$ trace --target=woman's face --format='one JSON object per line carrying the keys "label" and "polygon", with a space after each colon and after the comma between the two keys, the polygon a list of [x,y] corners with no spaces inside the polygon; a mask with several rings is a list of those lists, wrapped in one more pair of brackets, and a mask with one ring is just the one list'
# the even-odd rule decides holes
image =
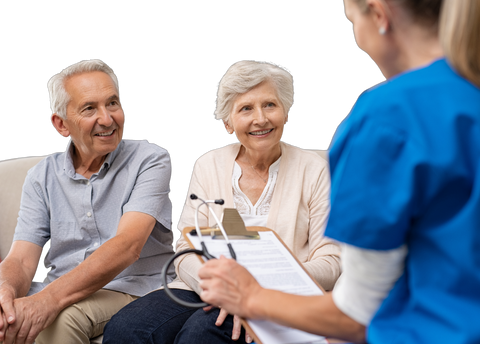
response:
{"label": "woman's face", "polygon": [[230,116],[229,123],[225,123],[225,127],[229,133],[235,132],[240,142],[246,149],[261,152],[267,152],[277,147],[282,136],[284,124],[288,121],[284,109],[277,95],[275,86],[271,82],[267,81],[260,84],[246,93],[239,95],[234,102]]}

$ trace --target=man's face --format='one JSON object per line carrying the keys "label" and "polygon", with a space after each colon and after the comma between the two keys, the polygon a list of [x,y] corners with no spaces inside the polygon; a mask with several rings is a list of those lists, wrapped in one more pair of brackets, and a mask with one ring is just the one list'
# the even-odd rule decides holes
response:
{"label": "man's face", "polygon": [[76,149],[76,153],[81,160],[87,160],[99,158],[115,150],[122,138],[124,121],[124,114],[119,99],[119,95],[114,83],[108,74],[98,71],[94,71],[71,76],[65,82],[65,88],[70,96],[70,101],[67,106],[67,118],[63,120],[63,124],[66,130],[62,135],[66,136],[70,135]]}

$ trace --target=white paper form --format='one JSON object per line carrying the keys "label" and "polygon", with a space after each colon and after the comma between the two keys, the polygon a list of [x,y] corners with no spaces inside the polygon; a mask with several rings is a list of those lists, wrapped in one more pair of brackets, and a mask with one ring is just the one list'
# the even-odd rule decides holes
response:
{"label": "white paper form", "polygon": [[[245,267],[252,274],[262,287],[281,291],[287,293],[302,295],[319,295],[323,294],[321,290],[312,280],[272,231],[259,232],[261,240],[230,240],[237,257],[237,262]],[[268,321],[246,320],[263,344],[304,344],[309,343],[321,344],[328,343],[324,337],[319,336],[283,326]],[[222,255],[231,259],[225,240],[215,240],[205,234],[203,238],[209,253],[218,258]],[[187,234],[188,238],[197,249],[201,249],[199,237]]]}

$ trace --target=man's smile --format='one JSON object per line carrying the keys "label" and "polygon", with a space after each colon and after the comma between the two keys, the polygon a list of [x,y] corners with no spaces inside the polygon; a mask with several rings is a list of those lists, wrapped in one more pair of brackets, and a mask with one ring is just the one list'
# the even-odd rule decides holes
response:
{"label": "man's smile", "polygon": [[110,136],[114,133],[115,129],[113,130],[112,130],[108,132],[105,132],[97,133],[93,136],[102,136],[100,137]]}

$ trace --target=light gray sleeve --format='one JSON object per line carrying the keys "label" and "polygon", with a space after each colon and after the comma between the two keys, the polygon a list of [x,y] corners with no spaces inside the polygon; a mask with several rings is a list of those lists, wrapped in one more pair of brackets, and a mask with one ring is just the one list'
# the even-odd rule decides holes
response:
{"label": "light gray sleeve", "polygon": [[141,162],[142,166],[139,172],[129,200],[123,207],[123,212],[135,211],[145,213],[152,216],[167,229],[171,231],[171,219],[172,205],[169,196],[170,189],[171,167],[170,157],[167,151],[157,146],[155,151],[150,154]]}
{"label": "light gray sleeve", "polygon": [[404,267],[404,261],[407,254],[407,247],[404,245],[397,249],[382,251],[368,249],[364,249],[345,244],[342,247],[342,261],[343,273],[333,291],[333,299],[337,307],[344,313],[359,323],[363,325],[367,326],[394,284],[403,273]]}
{"label": "light gray sleeve", "polygon": [[50,216],[46,196],[42,187],[33,177],[34,174],[31,169],[28,173],[23,186],[19,216],[13,240],[15,241],[20,240],[27,241],[43,247],[50,238]]}

